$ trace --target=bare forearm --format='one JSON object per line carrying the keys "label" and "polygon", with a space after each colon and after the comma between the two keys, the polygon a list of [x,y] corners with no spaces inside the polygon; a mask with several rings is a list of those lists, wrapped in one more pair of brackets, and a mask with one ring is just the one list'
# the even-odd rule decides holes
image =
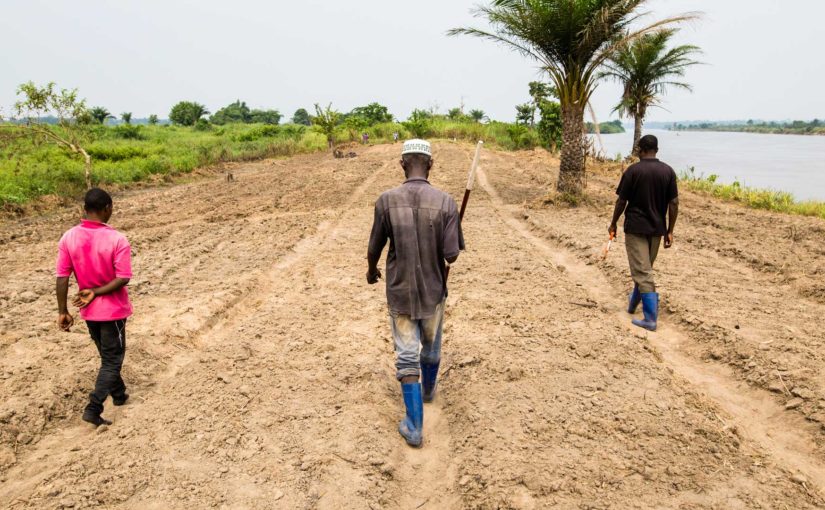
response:
{"label": "bare forearm", "polygon": [[95,296],[99,296],[109,294],[118,290],[128,284],[130,280],[127,278],[116,278],[103,286],[91,289],[94,292]]}
{"label": "bare forearm", "polygon": [[368,261],[368,266],[369,270],[374,272],[377,269],[378,263],[380,259],[381,253],[368,253],[367,259]]}
{"label": "bare forearm", "polygon": [[616,200],[616,203],[614,208],[613,217],[610,225],[617,225],[618,222],[625,210],[627,205],[627,201],[620,198]]}
{"label": "bare forearm", "polygon": [[69,286],[69,277],[57,277],[55,289],[58,307],[58,311],[60,314],[64,314],[68,313],[67,299]]}
{"label": "bare forearm", "polygon": [[679,203],[678,198],[670,202],[668,208],[668,218],[669,222],[668,227],[668,232],[673,233],[677,219],[679,210]]}

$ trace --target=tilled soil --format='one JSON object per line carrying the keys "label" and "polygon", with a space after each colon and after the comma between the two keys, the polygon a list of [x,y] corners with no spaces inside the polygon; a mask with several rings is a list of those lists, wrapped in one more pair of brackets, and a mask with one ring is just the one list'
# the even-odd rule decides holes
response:
{"label": "tilled soil", "polygon": [[[137,314],[128,322],[125,378],[132,396],[129,405],[104,412],[115,424],[95,430],[78,419],[97,366],[96,353],[81,322],[68,334],[54,330],[53,264],[56,239],[78,219],[74,210],[4,224],[0,231],[0,507],[7,508],[435,508],[823,508],[825,465],[822,455],[825,382],[822,378],[823,337],[816,322],[825,312],[822,221],[756,212],[684,192],[676,246],[657,262],[664,309],[659,333],[635,331],[622,309],[629,280],[621,242],[604,263],[600,260],[618,168],[590,176],[590,203],[573,209],[543,203],[559,163],[547,154],[484,152],[479,182],[463,225],[468,248],[452,271],[438,399],[425,407],[425,445],[419,450],[407,448],[395,429],[403,413],[382,286],[364,283],[366,245],[376,196],[402,179],[396,146],[375,146],[346,161],[323,154],[234,166],[235,183],[217,176],[186,184],[121,193],[112,223],[133,242],[135,277],[129,287]],[[437,143],[432,183],[460,198],[473,147],[464,144]]]}

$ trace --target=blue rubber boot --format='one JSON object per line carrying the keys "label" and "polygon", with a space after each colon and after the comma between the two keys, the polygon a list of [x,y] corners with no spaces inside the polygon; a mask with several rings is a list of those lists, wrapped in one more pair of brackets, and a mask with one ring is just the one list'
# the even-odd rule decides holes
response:
{"label": "blue rubber boot", "polygon": [[406,409],[406,417],[399,424],[399,432],[410,446],[417,447],[421,446],[423,439],[423,411],[422,388],[420,383],[410,383],[402,384],[402,389],[403,397]]}
{"label": "blue rubber boot", "polygon": [[436,394],[437,380],[437,376],[440,362],[430,363],[421,362],[422,383],[423,389],[423,400],[426,404],[432,402]]}
{"label": "blue rubber boot", "polygon": [[634,285],[633,290],[629,297],[629,304],[627,310],[629,314],[634,314],[636,311],[638,306],[641,302],[641,294],[638,285]]}
{"label": "blue rubber boot", "polygon": [[652,331],[656,331],[657,325],[659,298],[658,293],[645,293],[641,294],[642,306],[643,308],[644,320],[638,320],[634,319],[632,323],[637,326]]}

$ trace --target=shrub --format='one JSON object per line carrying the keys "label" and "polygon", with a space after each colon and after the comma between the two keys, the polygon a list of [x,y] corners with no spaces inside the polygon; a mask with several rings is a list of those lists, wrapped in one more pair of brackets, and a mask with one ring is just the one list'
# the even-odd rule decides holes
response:
{"label": "shrub", "polygon": [[113,129],[113,133],[116,138],[131,140],[144,140],[145,138],[141,131],[141,127],[136,125],[128,124],[129,123],[117,126]]}
{"label": "shrub", "polygon": [[173,106],[169,116],[170,121],[176,124],[187,126],[194,126],[200,118],[210,113],[205,106],[196,102],[186,101],[182,101]]}

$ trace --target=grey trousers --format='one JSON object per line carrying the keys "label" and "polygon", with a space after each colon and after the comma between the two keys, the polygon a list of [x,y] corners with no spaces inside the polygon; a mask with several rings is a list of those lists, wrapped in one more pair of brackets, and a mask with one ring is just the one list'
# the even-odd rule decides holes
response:
{"label": "grey trousers", "polygon": [[631,274],[635,284],[638,285],[641,293],[649,293],[656,292],[655,282],[653,272],[653,265],[657,257],[662,237],[660,236],[651,236],[625,233],[625,238],[626,248]]}
{"label": "grey trousers", "polygon": [[396,353],[396,364],[398,381],[407,376],[420,376],[420,362],[433,364],[440,361],[441,355],[442,334],[445,305],[445,300],[438,305],[432,317],[419,320],[413,320],[407,315],[390,312],[391,324]]}

